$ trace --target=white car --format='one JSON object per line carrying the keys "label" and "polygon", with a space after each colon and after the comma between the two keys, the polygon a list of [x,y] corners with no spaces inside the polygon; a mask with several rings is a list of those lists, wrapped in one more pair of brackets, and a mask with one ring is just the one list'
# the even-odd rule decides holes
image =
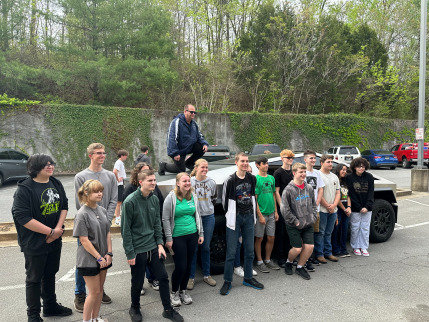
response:
{"label": "white car", "polygon": [[350,162],[355,158],[361,157],[361,154],[358,148],[354,146],[333,146],[335,147],[331,147],[326,154],[333,155],[335,160],[337,161]]}

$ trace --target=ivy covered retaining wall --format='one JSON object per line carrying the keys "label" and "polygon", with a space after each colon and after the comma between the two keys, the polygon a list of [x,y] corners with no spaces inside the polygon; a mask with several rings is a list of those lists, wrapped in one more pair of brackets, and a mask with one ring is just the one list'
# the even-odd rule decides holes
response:
{"label": "ivy covered retaining wall", "polygon": [[[51,154],[58,164],[58,171],[78,171],[88,166],[86,147],[93,142],[100,142],[105,144],[108,155],[105,168],[111,169],[116,158],[116,150],[123,148],[131,152],[127,167],[131,168],[142,144],[148,145],[155,166],[159,160],[168,161],[165,142],[169,124],[178,111],[163,111],[113,107],[85,106],[64,104],[31,106],[27,109],[14,109],[0,105],[0,147],[13,147],[30,154],[39,152]],[[303,115],[248,113],[233,113],[221,114],[199,113],[196,118],[202,132],[211,144],[224,144],[230,146],[232,151],[241,151],[250,150],[255,143],[277,143],[283,148],[289,148],[296,151],[311,149],[322,152],[334,145],[347,144],[355,145],[362,149],[371,148],[381,148],[388,149],[395,143],[414,141],[414,133],[417,122],[413,121],[380,119],[344,114],[314,115]]]}

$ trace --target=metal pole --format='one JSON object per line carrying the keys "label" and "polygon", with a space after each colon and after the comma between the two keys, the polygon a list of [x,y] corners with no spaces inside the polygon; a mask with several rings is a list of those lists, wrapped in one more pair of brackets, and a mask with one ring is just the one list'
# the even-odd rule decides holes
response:
{"label": "metal pole", "polygon": [[[421,0],[421,17],[420,40],[420,61],[419,84],[419,102],[418,125],[419,128],[424,128],[425,101],[425,89],[426,67],[426,40],[427,18],[427,6],[428,0]],[[421,169],[423,168],[424,142],[424,134],[423,139],[418,141],[418,157],[417,168]],[[425,132],[423,130],[423,135]]]}

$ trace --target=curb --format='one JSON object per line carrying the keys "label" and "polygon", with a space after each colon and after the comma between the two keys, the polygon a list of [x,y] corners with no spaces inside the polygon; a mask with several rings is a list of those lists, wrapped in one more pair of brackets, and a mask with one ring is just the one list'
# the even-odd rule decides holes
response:
{"label": "curb", "polygon": [[[11,232],[0,232],[0,242],[15,241],[17,241],[17,234],[16,230]],[[73,227],[69,224],[67,228],[66,228],[64,232],[63,237],[72,237],[73,231]],[[113,225],[112,225],[110,229],[111,234],[119,234],[121,233],[120,228],[119,226]],[[1,223],[0,225],[4,226],[8,226],[10,225],[14,227],[15,227],[14,222],[4,222],[6,223]],[[66,219],[66,221],[70,221],[72,222],[75,220],[71,219]]]}
{"label": "curb", "polygon": [[408,195],[412,195],[412,191],[408,189],[397,189],[396,194],[397,197],[408,196]]}

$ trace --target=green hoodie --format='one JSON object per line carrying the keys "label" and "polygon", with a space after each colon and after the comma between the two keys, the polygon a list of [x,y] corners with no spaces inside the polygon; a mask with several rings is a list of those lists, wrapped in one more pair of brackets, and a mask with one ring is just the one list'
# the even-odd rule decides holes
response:
{"label": "green hoodie", "polygon": [[122,205],[121,226],[121,232],[123,240],[123,246],[128,260],[135,258],[137,254],[153,250],[158,245],[163,244],[159,205],[159,199],[151,192],[148,197],[143,197],[141,189],[137,189],[135,192],[129,195]]}

